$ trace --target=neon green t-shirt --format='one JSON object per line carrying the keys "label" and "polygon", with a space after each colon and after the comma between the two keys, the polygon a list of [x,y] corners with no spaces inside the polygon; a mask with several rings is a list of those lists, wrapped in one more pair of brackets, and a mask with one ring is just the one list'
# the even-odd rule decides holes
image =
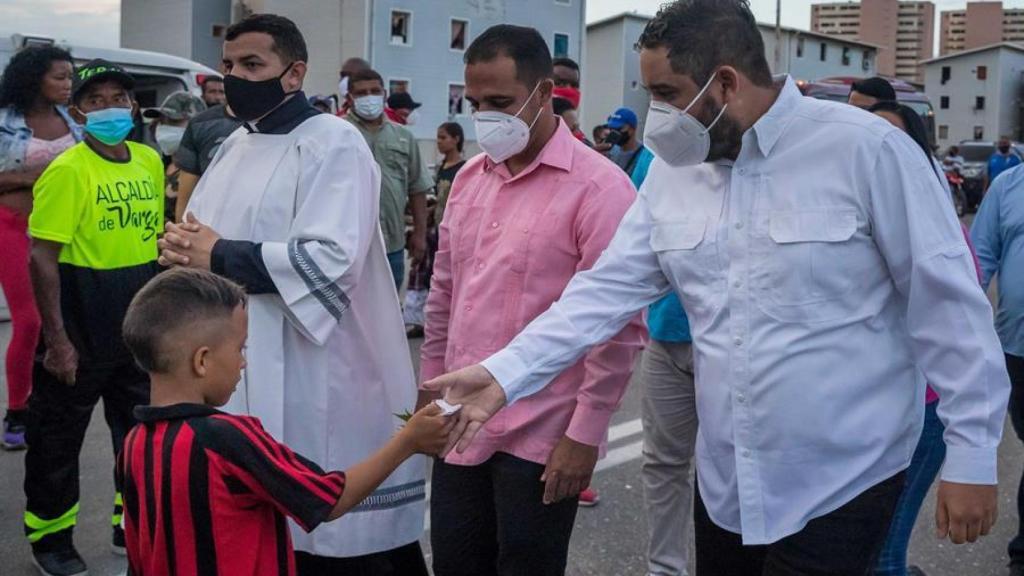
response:
{"label": "neon green t-shirt", "polygon": [[109,270],[145,264],[157,259],[157,235],[162,229],[163,221],[164,167],[158,154],[148,146],[126,141],[131,157],[123,162],[105,159],[83,142],[65,151],[50,164],[35,184],[33,210],[29,220],[29,234],[34,238],[57,242],[64,245],[60,255],[60,263],[96,270]]}

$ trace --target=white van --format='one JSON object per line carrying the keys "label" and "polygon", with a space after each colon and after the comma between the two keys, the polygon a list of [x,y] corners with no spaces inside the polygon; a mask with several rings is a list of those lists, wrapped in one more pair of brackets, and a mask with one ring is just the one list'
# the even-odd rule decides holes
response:
{"label": "white van", "polygon": [[53,38],[40,35],[12,34],[9,43],[0,42],[0,71],[4,68],[12,55],[24,47],[36,45],[57,45],[70,51],[77,65],[99,58],[118,64],[134,76],[136,81],[135,98],[143,109],[159,106],[168,95],[176,91],[187,90],[199,96],[201,92],[200,84],[205,76],[219,76],[218,72],[204,65],[181,57],[150,51],[116,48],[97,48],[59,43]]}

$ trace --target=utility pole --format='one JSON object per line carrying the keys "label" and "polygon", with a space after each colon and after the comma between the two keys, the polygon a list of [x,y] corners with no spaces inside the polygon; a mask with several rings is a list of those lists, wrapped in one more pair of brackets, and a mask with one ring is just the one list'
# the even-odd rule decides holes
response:
{"label": "utility pole", "polygon": [[782,40],[781,19],[781,0],[776,0],[775,43],[774,59],[775,63],[775,73],[780,74],[784,72],[782,69],[782,50],[781,44]]}

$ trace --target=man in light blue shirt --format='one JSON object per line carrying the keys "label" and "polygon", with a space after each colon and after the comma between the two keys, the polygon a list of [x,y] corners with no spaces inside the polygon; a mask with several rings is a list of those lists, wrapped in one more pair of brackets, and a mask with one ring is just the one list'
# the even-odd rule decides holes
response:
{"label": "man in light blue shirt", "polygon": [[[979,209],[971,231],[971,237],[975,246],[983,275],[983,286],[987,289],[994,275],[998,275],[998,302],[996,318],[996,328],[1002,343],[1012,387],[1008,411],[1017,436],[1024,441],[1024,167],[1018,166],[1005,171],[994,180]],[[1024,524],[1019,525],[1018,534],[1010,543],[1008,552],[1011,562],[1011,575],[1024,575]],[[1017,491],[1018,519],[1024,522],[1024,478],[1023,477]]]}

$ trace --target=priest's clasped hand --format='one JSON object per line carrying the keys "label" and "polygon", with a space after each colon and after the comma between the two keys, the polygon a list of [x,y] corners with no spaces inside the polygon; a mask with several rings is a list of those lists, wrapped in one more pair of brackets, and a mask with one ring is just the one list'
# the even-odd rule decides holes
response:
{"label": "priest's clasped hand", "polygon": [[187,213],[183,223],[166,223],[164,236],[157,241],[160,252],[159,263],[164,266],[179,266],[209,270],[213,248],[220,237],[213,229],[199,222],[192,213]]}

